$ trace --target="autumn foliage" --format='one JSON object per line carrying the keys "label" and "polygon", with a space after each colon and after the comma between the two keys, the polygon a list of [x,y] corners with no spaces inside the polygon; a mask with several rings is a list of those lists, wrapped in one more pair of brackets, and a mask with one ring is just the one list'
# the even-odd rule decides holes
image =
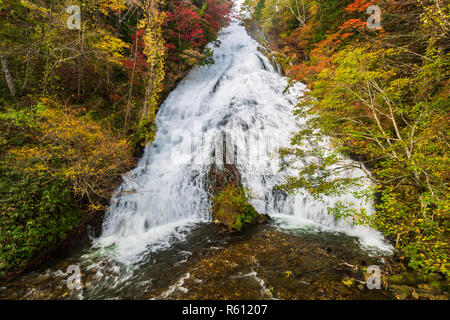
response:
{"label": "autumn foliage", "polygon": [[[294,192],[305,189],[319,198],[327,194],[342,194],[351,190],[350,186],[366,186],[366,191],[355,195],[376,203],[376,211],[374,215],[347,207],[342,203],[328,210],[337,217],[350,219],[356,224],[365,224],[380,230],[396,248],[397,271],[403,271],[406,266],[424,273],[434,272],[449,275],[448,255],[450,218],[449,175],[448,103],[449,99],[449,9],[444,1],[372,1],[366,0],[304,1],[307,14],[306,24],[299,23],[290,9],[296,0],[286,0],[284,7],[275,8],[276,0],[245,1],[254,7],[254,16],[273,39],[268,45],[274,50],[284,52],[284,66],[291,78],[307,83],[309,89],[297,107],[295,114],[309,119],[305,127],[292,138],[292,148],[282,151],[283,157],[300,159],[310,156],[318,160],[287,180],[284,189]],[[358,160],[370,174],[373,186],[357,181],[332,179],[330,173],[336,170],[346,170],[346,164],[340,161],[342,155]],[[367,8],[373,4],[379,5],[382,12],[381,30],[367,29]],[[331,138],[333,150],[315,150],[306,153],[300,146],[325,138]]]}
{"label": "autumn foliage", "polygon": [[82,1],[80,5],[82,30],[68,30],[67,25],[67,1],[42,1],[12,0],[0,2],[0,56],[7,64],[18,94],[12,97],[7,86],[0,85],[0,189],[2,196],[0,203],[0,278],[23,271],[31,263],[37,263],[36,257],[46,258],[58,244],[86,223],[103,212],[114,190],[121,181],[121,176],[131,168],[143,146],[152,141],[156,134],[155,116],[160,104],[176,83],[195,65],[212,59],[212,51],[204,49],[207,43],[216,39],[219,28],[227,24],[231,3],[227,0],[139,0],[135,1],[117,0]]}

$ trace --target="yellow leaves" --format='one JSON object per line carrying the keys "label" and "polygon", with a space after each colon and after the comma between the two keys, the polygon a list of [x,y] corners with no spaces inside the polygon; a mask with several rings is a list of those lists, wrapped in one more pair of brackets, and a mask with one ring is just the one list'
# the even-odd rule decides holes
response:
{"label": "yellow leaves", "polygon": [[193,49],[187,49],[183,51],[183,53],[179,56],[184,59],[190,67],[195,65],[204,58],[204,56],[199,50]]}
{"label": "yellow leaves", "polygon": [[350,287],[354,285],[356,281],[355,279],[349,277],[345,277],[342,281],[342,282],[345,286]]}
{"label": "yellow leaves", "polygon": [[[143,36],[145,47],[143,51],[147,58],[148,67],[151,72],[147,84],[144,108],[141,117],[141,128],[145,127],[145,125],[154,122],[155,112],[159,99],[160,94],[162,91],[163,81],[165,77],[165,60],[166,54],[165,41],[162,35],[162,27],[165,17],[164,13],[158,11],[157,6],[165,2],[161,0],[145,0],[141,5],[144,11],[144,18],[139,21],[139,29],[144,29],[145,33]],[[151,140],[152,134],[144,134],[146,141]]]}
{"label": "yellow leaves", "polygon": [[17,160],[26,160],[36,158],[45,158],[46,154],[44,151],[36,147],[25,146],[25,147],[13,149],[9,152],[13,155],[14,155]]}
{"label": "yellow leaves", "polygon": [[289,270],[288,270],[284,272],[284,277],[287,278],[291,277],[293,273]]}
{"label": "yellow leaves", "polygon": [[111,11],[112,12],[115,13],[119,13],[125,10],[126,8],[126,1],[124,0],[100,0],[99,3],[101,12],[106,15],[109,15]]}
{"label": "yellow leaves", "polygon": [[93,204],[89,205],[89,209],[93,211],[99,211],[106,210],[109,208],[106,206],[100,205],[96,205]]}
{"label": "yellow leaves", "polygon": [[[50,108],[43,107],[37,110],[37,130],[34,144],[10,150],[10,154],[17,163],[25,171],[40,175],[44,174],[61,178],[71,184],[71,189],[76,196],[88,198],[92,205],[98,206],[97,199],[109,196],[109,191],[114,188],[114,180],[125,171],[129,169],[132,162],[131,148],[127,140],[116,137],[108,130],[93,122],[81,119],[76,114]],[[99,207],[94,207],[91,209],[99,209]]]}
{"label": "yellow leaves", "polygon": [[109,34],[103,34],[101,38],[97,41],[96,41],[91,45],[97,50],[103,52],[108,55],[108,61],[113,63],[117,65],[121,65],[121,60],[125,59],[124,58],[123,53],[125,49],[129,48],[129,45],[120,39]]}
{"label": "yellow leaves", "polygon": [[49,12],[49,10],[45,8],[37,6],[37,5],[30,2],[26,0],[20,0],[21,5],[28,9],[37,11],[43,15],[47,15]]}

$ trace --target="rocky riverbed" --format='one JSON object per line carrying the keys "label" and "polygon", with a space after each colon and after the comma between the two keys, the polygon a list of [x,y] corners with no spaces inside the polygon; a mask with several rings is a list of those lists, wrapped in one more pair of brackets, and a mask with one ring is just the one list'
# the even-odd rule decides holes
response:
{"label": "rocky riverbed", "polygon": [[[243,233],[228,233],[219,226],[211,223],[201,224],[195,227],[184,241],[176,241],[168,248],[148,254],[140,263],[132,267],[122,265],[102,257],[100,253],[93,253],[91,248],[79,248],[77,255],[73,253],[54,259],[40,269],[19,278],[10,284],[2,285],[0,292],[0,299],[106,299],[111,298],[134,299],[388,299],[395,298],[388,290],[369,290],[364,283],[365,279],[364,266],[381,263],[379,257],[370,256],[359,247],[357,239],[340,234],[294,230],[288,231],[279,228],[276,220],[268,224],[251,226]],[[82,290],[69,290],[66,285],[70,275],[64,271],[76,261],[86,261],[79,264],[82,274]]]}

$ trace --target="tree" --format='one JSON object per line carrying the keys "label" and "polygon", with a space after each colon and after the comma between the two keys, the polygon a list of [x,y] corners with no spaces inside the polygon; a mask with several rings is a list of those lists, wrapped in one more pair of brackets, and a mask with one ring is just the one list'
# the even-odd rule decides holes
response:
{"label": "tree", "polygon": [[[14,96],[16,95],[16,91],[14,83],[8,68],[7,62],[5,58],[1,55],[0,56],[0,61],[2,65],[3,70],[8,87],[12,96]],[[0,44],[1,46],[1,42],[0,40]]]}
{"label": "tree", "polygon": [[294,0],[294,3],[289,3],[289,8],[292,13],[296,18],[300,24],[300,27],[305,25],[307,21],[307,11],[305,6],[305,2],[306,1],[302,0],[301,5],[299,5],[298,0]]}
{"label": "tree", "polygon": [[[311,59],[296,68],[308,80],[310,88],[296,110],[296,115],[307,120],[305,127],[292,138],[292,148],[282,150],[281,155],[287,159],[287,163],[298,169],[298,174],[288,178],[282,187],[291,192],[307,190],[316,197],[339,196],[348,193],[377,203],[374,216],[341,202],[328,211],[338,218],[347,218],[358,224],[369,225],[381,231],[392,240],[402,261],[423,272],[437,271],[448,274],[448,240],[450,199],[448,190],[449,178],[445,172],[450,164],[448,158],[448,81],[450,55],[445,52],[446,31],[426,18],[427,8],[408,1],[390,2],[383,8],[383,30],[374,32],[363,27],[363,20],[359,16],[371,1],[356,0],[346,7],[346,11],[357,16],[351,17],[311,51]],[[366,172],[365,177],[355,177],[348,174],[354,167]],[[311,159],[306,166],[295,165],[300,159]],[[310,149],[305,146],[320,142],[321,148]],[[436,8],[434,2],[428,2],[432,8]]]}

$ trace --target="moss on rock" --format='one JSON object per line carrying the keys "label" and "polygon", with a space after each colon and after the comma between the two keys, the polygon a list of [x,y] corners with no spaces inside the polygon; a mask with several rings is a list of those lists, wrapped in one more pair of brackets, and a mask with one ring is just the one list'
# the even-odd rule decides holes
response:
{"label": "moss on rock", "polygon": [[226,226],[229,231],[241,231],[245,225],[254,224],[258,222],[259,215],[255,208],[249,203],[250,197],[249,193],[245,191],[245,190],[234,185],[229,185],[222,190],[221,192],[214,196],[212,200],[213,204],[212,209],[214,222],[215,221]]}

